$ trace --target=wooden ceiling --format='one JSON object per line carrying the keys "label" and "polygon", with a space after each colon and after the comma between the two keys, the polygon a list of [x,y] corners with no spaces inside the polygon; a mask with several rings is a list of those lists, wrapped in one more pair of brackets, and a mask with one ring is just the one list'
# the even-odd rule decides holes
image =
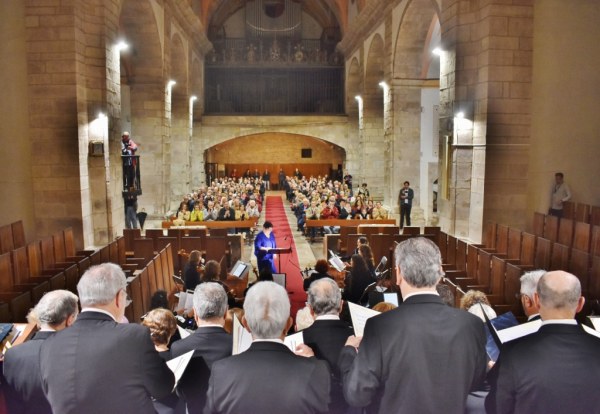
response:
{"label": "wooden ceiling", "polygon": [[[364,0],[293,0],[301,3],[304,11],[316,20],[323,28],[334,27],[339,27],[342,33],[345,31],[347,24],[347,13],[348,3],[357,1],[360,8]],[[238,10],[245,6],[246,0],[195,0],[200,2],[199,7],[200,17],[204,26],[205,30],[210,26],[219,27],[233,14]]]}

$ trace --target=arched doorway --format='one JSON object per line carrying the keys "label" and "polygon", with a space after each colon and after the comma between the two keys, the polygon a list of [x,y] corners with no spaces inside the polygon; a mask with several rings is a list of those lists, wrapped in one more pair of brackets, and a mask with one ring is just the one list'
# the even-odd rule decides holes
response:
{"label": "arched doorway", "polygon": [[237,137],[217,144],[207,149],[204,154],[205,160],[207,183],[216,177],[230,176],[234,175],[241,176],[249,169],[253,174],[256,169],[262,174],[267,169],[271,175],[271,183],[277,183],[277,175],[280,170],[290,176],[297,167],[306,176],[322,176],[326,175],[334,177],[338,170],[342,168],[346,157],[346,151],[340,146],[321,139],[305,135],[275,132],[268,132]]}

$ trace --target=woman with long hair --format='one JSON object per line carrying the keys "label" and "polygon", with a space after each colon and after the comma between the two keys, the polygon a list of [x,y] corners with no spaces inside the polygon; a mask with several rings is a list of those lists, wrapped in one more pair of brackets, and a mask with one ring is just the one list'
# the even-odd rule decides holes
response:
{"label": "woman with long hair", "polygon": [[357,254],[351,256],[351,266],[349,274],[345,277],[345,284],[343,296],[343,299],[360,305],[360,300],[365,290],[371,283],[375,282],[371,272],[362,256]]}

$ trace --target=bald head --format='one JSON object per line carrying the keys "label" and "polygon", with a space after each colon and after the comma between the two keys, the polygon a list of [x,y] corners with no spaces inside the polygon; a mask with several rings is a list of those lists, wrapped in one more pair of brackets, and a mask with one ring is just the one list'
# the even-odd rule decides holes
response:
{"label": "bald head", "polygon": [[576,313],[580,311],[584,303],[584,299],[581,295],[581,285],[579,279],[575,276],[569,273],[562,271],[552,271],[544,274],[539,280],[536,291],[536,302],[539,307],[541,316],[543,320],[554,319],[572,319]]}

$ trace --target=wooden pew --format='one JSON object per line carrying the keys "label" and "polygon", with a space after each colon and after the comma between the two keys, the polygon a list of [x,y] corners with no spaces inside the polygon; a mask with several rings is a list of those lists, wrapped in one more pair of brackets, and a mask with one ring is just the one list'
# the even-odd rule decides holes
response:
{"label": "wooden pew", "polygon": [[590,252],[591,244],[591,237],[592,227],[590,223],[576,222],[575,224],[573,241],[572,246],[575,249]]}
{"label": "wooden pew", "polygon": [[11,259],[13,270],[13,276],[15,285],[31,286],[30,289],[33,303],[37,303],[46,292],[50,291],[49,278],[45,276],[37,277],[32,277],[29,272],[27,253],[26,247],[21,247],[13,250],[11,253]]}
{"label": "wooden pew", "polygon": [[415,235],[419,235],[421,234],[421,230],[420,227],[411,227],[405,226],[402,230],[402,234]]}
{"label": "wooden pew", "polygon": [[552,242],[556,242],[558,238],[559,218],[555,216],[546,215],[545,219],[544,230],[543,238],[550,240]]}
{"label": "wooden pew", "polygon": [[317,220],[306,220],[306,227],[320,227],[329,226],[350,227],[357,227],[362,224],[389,224],[396,225],[396,220],[394,219],[375,220],[371,219],[362,220],[354,219],[349,219],[345,220],[341,219],[321,219]]}
{"label": "wooden pew", "polygon": [[11,223],[11,227],[13,238],[13,245],[15,249],[26,246],[26,241],[24,227],[22,220],[21,220]]}
{"label": "wooden pew", "polygon": [[575,220],[578,222],[586,223],[590,223],[591,206],[588,204],[581,203],[577,203],[575,213]]}
{"label": "wooden pew", "polygon": [[550,263],[548,270],[564,270],[568,269],[570,252],[570,247],[557,243],[552,244],[552,250],[551,254]]}
{"label": "wooden pew", "polygon": [[571,201],[565,201],[567,202],[563,202],[563,218],[574,219],[575,219],[576,211],[576,203]]}
{"label": "wooden pew", "polygon": [[506,256],[508,260],[520,262],[521,258],[522,234],[520,230],[513,228],[508,228],[508,239],[507,252]]}
{"label": "wooden pew", "polygon": [[533,225],[533,235],[543,237],[544,235],[545,218],[545,214],[537,212],[534,212]]}
{"label": "wooden pew", "polygon": [[600,206],[592,206],[591,211],[591,218],[590,223],[594,226],[600,226]]}
{"label": "wooden pew", "polygon": [[142,238],[140,229],[123,229],[123,235],[125,239],[125,245],[126,251],[131,252],[129,251],[134,251],[134,240]]}
{"label": "wooden pew", "polygon": [[523,273],[523,269],[511,263],[507,263],[505,272],[504,303],[507,304],[512,305],[511,310],[515,316],[522,316],[524,313],[520,301],[517,297],[520,292],[520,278]]}
{"label": "wooden pew", "polygon": [[534,261],[534,267],[541,269],[548,269],[550,264],[550,258],[552,241],[541,237],[537,237],[536,244],[535,256]]}
{"label": "wooden pew", "polygon": [[572,246],[575,223],[572,219],[561,218],[560,220],[557,241],[557,243],[564,245],[569,247]]}
{"label": "wooden pew", "polygon": [[231,221],[212,221],[192,222],[186,221],[185,226],[173,226],[172,221],[163,221],[161,227],[164,229],[173,228],[185,228],[189,227],[196,228],[206,228],[210,229],[225,228],[239,228],[250,229],[256,227],[257,219],[249,219],[251,220]]}
{"label": "wooden pew", "polygon": [[581,283],[581,287],[584,297],[588,292],[588,286],[590,270],[591,263],[591,259],[589,253],[574,249],[571,252],[570,265],[568,271],[578,277]]}
{"label": "wooden pew", "polygon": [[12,229],[11,224],[0,226],[0,254],[9,253],[15,248],[14,243]]}

